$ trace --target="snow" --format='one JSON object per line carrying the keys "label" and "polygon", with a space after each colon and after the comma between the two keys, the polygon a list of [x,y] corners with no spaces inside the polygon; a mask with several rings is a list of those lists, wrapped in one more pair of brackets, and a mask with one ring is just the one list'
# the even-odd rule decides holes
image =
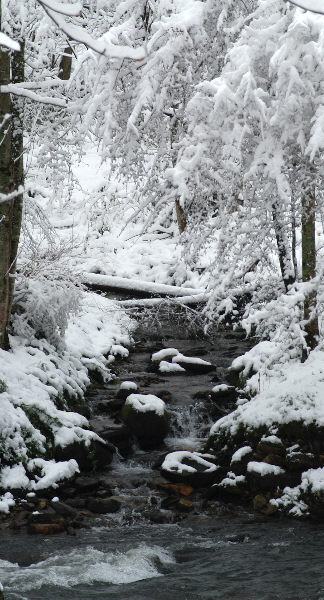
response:
{"label": "snow", "polygon": [[236,389],[232,386],[225,384],[221,384],[214,386],[211,391],[216,394],[224,392],[229,392],[227,391],[232,390]]}
{"label": "snow", "polygon": [[130,394],[126,400],[125,405],[130,405],[135,410],[142,413],[149,412],[155,412],[158,416],[163,416],[165,412],[165,404],[163,400],[152,394]]}
{"label": "snow", "polygon": [[155,362],[160,361],[168,357],[172,358],[173,357],[179,355],[179,351],[177,349],[173,348],[166,348],[152,354],[151,360]]}
{"label": "snow", "polygon": [[5,513],[9,513],[11,507],[15,505],[15,501],[13,495],[9,492],[7,492],[1,496],[0,497],[0,514],[1,512]]}
{"label": "snow", "polygon": [[288,0],[288,1],[297,6],[305,10],[306,10],[321,14],[323,15],[324,14],[324,10],[323,1],[321,0]]}
{"label": "snow", "polygon": [[136,383],[131,381],[123,381],[120,385],[120,390],[137,390],[138,387]]}
{"label": "snow", "polygon": [[211,365],[211,363],[200,358],[196,357],[189,357],[184,355],[180,353],[179,353],[171,359],[173,363],[178,363],[178,362],[190,364],[205,365]]}
{"label": "snow", "polygon": [[9,36],[2,32],[0,32],[0,45],[5,46],[10,49],[15,51],[19,51],[20,50],[20,46],[18,42],[11,39]]}
{"label": "snow", "polygon": [[141,281],[137,279],[126,278],[92,273],[88,273],[83,276],[83,283],[94,285],[103,286],[114,289],[120,289],[134,291],[139,291],[154,295],[179,296],[193,296],[204,293],[204,290],[199,289],[174,286],[153,282]]}
{"label": "snow", "polygon": [[159,364],[159,371],[162,373],[173,373],[186,372],[185,369],[176,363],[171,363],[162,360]]}
{"label": "snow", "polygon": [[303,487],[307,485],[313,493],[322,492],[324,491],[324,467],[320,468],[308,470],[302,474],[302,483]]}
{"label": "snow", "polygon": [[[261,391],[230,414],[225,416],[214,424],[211,430],[213,434],[226,428],[233,436],[241,425],[250,428],[264,425],[270,430],[278,425],[288,423],[292,421],[299,421],[307,425],[312,423],[320,426],[324,426],[324,401],[323,397],[324,375],[324,351],[320,348],[313,351],[305,363],[295,362],[290,362],[286,364],[280,364],[271,371],[270,368],[265,374],[261,374]],[[255,375],[247,383],[247,388],[255,389]],[[240,364],[245,364],[245,354],[240,360]],[[258,355],[255,347],[254,356]],[[260,361],[260,369],[262,369],[262,362]]]}
{"label": "snow", "polygon": [[251,453],[252,452],[252,448],[249,446],[243,446],[243,447],[237,450],[232,456],[231,463],[240,462],[244,456],[245,456]]}
{"label": "snow", "polygon": [[198,452],[182,451],[176,451],[168,454],[165,458],[162,464],[162,469],[169,471],[175,471],[178,473],[194,473],[198,471],[195,468],[182,462],[185,459],[189,459],[195,462],[204,467],[206,472],[211,472],[216,470],[219,468],[215,464],[211,463],[204,458],[205,455]]}
{"label": "snow", "polygon": [[26,474],[25,467],[21,463],[11,467],[7,466],[2,469],[0,477],[0,484],[1,488],[18,489],[23,489],[29,487],[29,479]]}
{"label": "snow", "polygon": [[37,468],[41,469],[41,475],[34,477],[36,481],[32,481],[31,484],[32,488],[36,490],[41,490],[50,487],[57,488],[60,481],[71,478],[76,474],[80,472],[76,460],[72,459],[66,461],[56,462],[53,460],[46,460],[37,458],[29,461],[28,467],[31,471]]}
{"label": "snow", "polygon": [[239,484],[243,483],[247,480],[246,479],[244,475],[235,475],[234,473],[230,472],[227,475],[218,485],[225,487],[229,487],[227,486],[233,487],[237,486]]}
{"label": "snow", "polygon": [[281,467],[274,465],[261,462],[252,461],[248,463],[247,467],[247,471],[251,473],[256,473],[262,475],[260,476],[273,475],[277,475],[282,474],[285,472]]}

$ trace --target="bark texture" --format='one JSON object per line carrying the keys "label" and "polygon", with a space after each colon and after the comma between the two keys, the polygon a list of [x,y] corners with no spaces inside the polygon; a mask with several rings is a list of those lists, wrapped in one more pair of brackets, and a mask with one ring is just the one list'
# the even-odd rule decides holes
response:
{"label": "bark texture", "polygon": [[[303,186],[302,207],[302,278],[304,282],[312,280],[316,275],[316,256],[315,223],[315,187],[314,178],[311,167],[309,167]],[[312,291],[306,298],[304,302],[305,336],[305,340],[307,348],[303,349],[302,361],[305,361],[310,351],[317,347],[319,333],[317,311],[316,312],[317,298],[316,291]]]}

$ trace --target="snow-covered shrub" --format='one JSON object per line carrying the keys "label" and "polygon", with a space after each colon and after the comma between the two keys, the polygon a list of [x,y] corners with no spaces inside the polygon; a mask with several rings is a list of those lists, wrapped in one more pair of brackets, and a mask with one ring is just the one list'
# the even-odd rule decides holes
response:
{"label": "snow-covered shrub", "polygon": [[37,279],[31,278],[18,280],[16,288],[14,303],[14,313],[12,323],[13,333],[22,337],[27,343],[31,343],[34,337],[38,339],[44,338],[51,344],[57,348],[62,348],[64,344],[64,334],[68,324],[69,317],[78,312],[81,292],[79,288],[70,281],[59,280],[51,281],[44,277]]}

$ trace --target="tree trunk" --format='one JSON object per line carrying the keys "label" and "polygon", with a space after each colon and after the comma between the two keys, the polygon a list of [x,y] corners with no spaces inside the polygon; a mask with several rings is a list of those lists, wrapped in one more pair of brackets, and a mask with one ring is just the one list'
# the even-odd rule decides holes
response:
{"label": "tree trunk", "polygon": [[184,211],[180,204],[178,200],[175,201],[176,209],[176,213],[179,232],[181,234],[182,234],[186,227],[186,219]]}
{"label": "tree trunk", "polygon": [[[8,338],[7,329],[10,317],[10,291],[11,287],[9,274],[10,270],[11,256],[11,232],[13,205],[13,201],[5,201],[0,203],[0,348],[4,349],[8,349]],[[13,191],[13,176],[12,143],[11,102],[9,93],[0,93],[0,123],[2,124],[0,146],[0,193],[6,195]],[[10,83],[10,52],[0,45],[0,85],[6,85]],[[0,6],[0,19],[1,17],[1,4]]]}
{"label": "tree trunk", "polygon": [[58,77],[63,80],[68,80],[70,79],[72,63],[72,48],[69,46],[64,49],[64,52],[61,59],[59,67],[59,72]]}
{"label": "tree trunk", "polygon": [[272,203],[272,215],[277,245],[280,268],[282,277],[286,292],[287,292],[289,288],[295,281],[295,276],[289,255],[287,244],[284,233],[284,229],[280,213],[280,209],[277,203]]}
{"label": "tree trunk", "polygon": [[[303,187],[302,206],[302,278],[304,282],[312,280],[316,275],[316,255],[315,232],[315,185],[313,181],[314,176],[310,165]],[[310,351],[317,347],[319,334],[317,311],[316,313],[317,295],[315,289],[306,297],[304,302],[305,336],[306,348],[303,347],[302,362],[305,361]]]}
{"label": "tree trunk", "polygon": [[[23,110],[23,100],[15,97],[12,101],[12,149],[13,173],[14,189],[16,190],[23,186],[24,182],[24,177],[23,154],[24,150],[23,143],[23,131],[24,127]],[[23,194],[21,194],[13,200],[12,212],[11,235],[9,291],[9,319],[10,317],[13,299],[17,256],[21,227],[23,207]],[[11,63],[12,83],[19,83],[24,81],[24,43],[20,42],[21,50],[13,53]]]}

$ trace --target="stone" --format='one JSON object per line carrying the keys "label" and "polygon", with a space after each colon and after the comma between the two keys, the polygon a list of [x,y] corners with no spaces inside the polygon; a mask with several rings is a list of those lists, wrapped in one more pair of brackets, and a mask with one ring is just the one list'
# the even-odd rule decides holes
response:
{"label": "stone", "polygon": [[113,513],[118,511],[121,507],[121,501],[116,497],[112,497],[100,499],[89,499],[87,507],[91,512],[99,514]]}
{"label": "stone", "polygon": [[256,450],[258,456],[262,458],[268,455],[278,455],[285,456],[285,447],[281,440],[275,436],[268,436],[261,440],[258,444]]}
{"label": "stone", "polygon": [[67,498],[66,503],[73,508],[80,509],[86,508],[86,500],[83,498],[77,498],[78,497],[74,498],[68,499]]}
{"label": "stone", "polygon": [[67,528],[61,523],[30,523],[28,527],[28,532],[32,534],[35,534],[50,535],[64,532]]}
{"label": "stone", "polygon": [[212,461],[211,455],[187,451],[179,451],[168,454],[165,458],[161,468],[161,472],[164,477],[173,483],[182,483],[196,488],[209,486],[218,481],[222,478],[223,472],[221,468]]}
{"label": "stone", "polygon": [[[153,409],[137,410],[132,398],[139,396],[131,394],[121,410],[121,416],[123,420],[138,440],[139,444],[142,449],[150,449],[158,447],[162,442],[168,431],[168,417],[167,412],[165,409],[159,413]],[[149,398],[150,395],[140,395],[145,403],[145,398]],[[164,404],[162,400],[158,399],[162,403]]]}
{"label": "stone", "polygon": [[64,517],[70,518],[74,518],[77,514],[77,511],[71,506],[65,503],[58,501],[54,502],[51,502],[50,504],[53,510],[58,514]]}
{"label": "stone", "polygon": [[162,483],[158,482],[156,485],[157,488],[163,491],[168,492],[179,495],[187,496],[191,495],[194,491],[194,489],[192,486],[183,484],[181,483]]}
{"label": "stone", "polygon": [[266,497],[262,494],[257,494],[253,499],[253,506],[254,510],[259,511],[265,507],[268,503],[268,501]]}
{"label": "stone", "polygon": [[194,508],[194,506],[192,502],[191,502],[186,498],[180,498],[178,501],[176,508],[181,512],[186,512],[184,513],[191,512]]}
{"label": "stone", "polygon": [[108,466],[112,461],[114,452],[114,448],[107,443],[102,442],[98,440],[91,440],[90,446],[86,446],[82,441],[69,444],[63,448],[60,446],[56,446],[54,450],[54,458],[58,461],[65,461],[74,458],[77,462],[81,471],[87,471],[100,470]]}
{"label": "stone", "polygon": [[99,480],[97,478],[84,476],[80,476],[75,479],[74,484],[78,491],[78,492],[82,493],[93,492],[97,490],[99,488],[100,484]]}

